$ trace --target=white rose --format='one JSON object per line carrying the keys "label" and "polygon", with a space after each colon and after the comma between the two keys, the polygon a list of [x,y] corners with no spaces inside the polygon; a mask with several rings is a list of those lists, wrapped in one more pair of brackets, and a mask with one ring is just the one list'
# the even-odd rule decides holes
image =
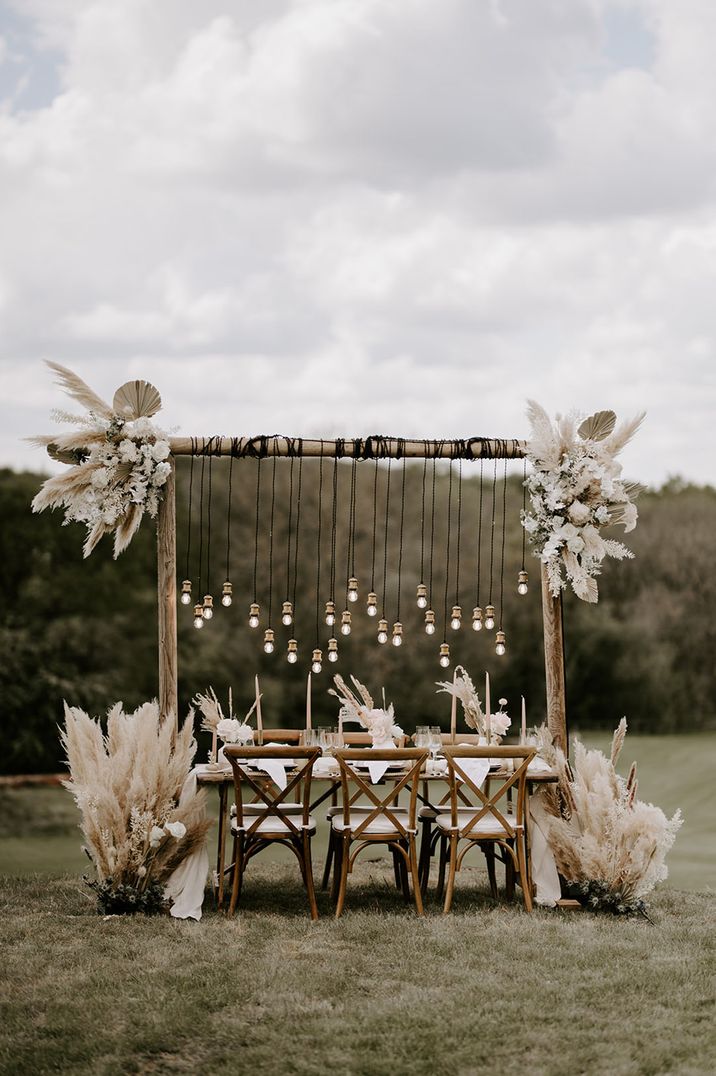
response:
{"label": "white rose", "polygon": [[153,459],[158,462],[166,460],[170,453],[170,447],[169,443],[163,440],[159,440],[152,446],[151,453]]}
{"label": "white rose", "polygon": [[250,726],[235,719],[225,718],[218,722],[216,729],[218,737],[225,743],[245,743],[253,739],[253,731]]}
{"label": "white rose", "polygon": [[164,830],[154,824],[149,834],[150,847],[155,848],[161,843],[165,836]]}
{"label": "white rose", "polygon": [[585,543],[582,537],[578,536],[571,537],[567,542],[568,549],[573,553],[577,554],[583,551],[585,547]]}
{"label": "white rose", "polygon": [[166,823],[165,828],[168,833],[176,839],[180,839],[184,837],[186,833],[186,827],[182,822],[178,821]]}
{"label": "white rose", "polygon": [[126,462],[134,462],[138,457],[139,453],[136,444],[132,441],[128,439],[124,439],[120,443],[118,448],[120,459]]}
{"label": "white rose", "polygon": [[588,522],[591,514],[589,509],[586,505],[576,499],[569,507],[567,511],[568,519],[574,524],[579,526]]}

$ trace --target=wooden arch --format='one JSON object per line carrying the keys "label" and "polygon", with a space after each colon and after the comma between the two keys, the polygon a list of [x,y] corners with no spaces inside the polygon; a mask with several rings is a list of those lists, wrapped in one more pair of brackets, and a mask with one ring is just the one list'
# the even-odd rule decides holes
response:
{"label": "wooden arch", "polygon": [[[262,455],[344,456],[348,458],[427,458],[475,459],[484,458],[523,459],[526,449],[525,441],[477,438],[449,441],[426,441],[379,437],[333,440],[311,440],[277,436],[249,438],[171,438],[171,472],[167,480],[157,519],[159,670],[159,703],[162,714],[178,715],[176,500],[175,457],[179,455],[256,456]],[[553,597],[550,592],[544,566],[542,566],[541,581],[544,640],[547,724],[555,743],[566,750],[568,746],[566,710],[564,652],[561,597]]]}

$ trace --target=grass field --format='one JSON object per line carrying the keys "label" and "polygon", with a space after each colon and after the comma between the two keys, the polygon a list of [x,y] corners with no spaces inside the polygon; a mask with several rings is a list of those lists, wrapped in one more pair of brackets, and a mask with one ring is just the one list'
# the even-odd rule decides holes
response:
{"label": "grass field", "polygon": [[[240,913],[230,921],[209,906],[201,923],[100,917],[79,877],[90,866],[80,852],[75,805],[62,789],[22,789],[0,795],[0,938],[4,968],[0,981],[0,1074],[177,1074],[181,1073],[320,1074],[330,1071],[351,1076],[474,1074],[488,1067],[505,1074],[564,1076],[699,1076],[716,1072],[716,1036],[713,1019],[716,960],[713,781],[715,737],[627,739],[622,769],[636,756],[641,768],[640,794],[671,812],[681,804],[686,820],[672,853],[670,882],[650,902],[651,923],[541,910],[528,917],[519,906],[492,902],[482,868],[462,871],[451,916],[445,918],[431,898],[423,921],[398,899],[386,860],[363,863],[351,879],[345,917],[335,922],[327,896],[319,894],[320,920],[312,925],[294,863],[257,861],[247,878]],[[322,857],[319,839],[315,859],[318,874]]]}

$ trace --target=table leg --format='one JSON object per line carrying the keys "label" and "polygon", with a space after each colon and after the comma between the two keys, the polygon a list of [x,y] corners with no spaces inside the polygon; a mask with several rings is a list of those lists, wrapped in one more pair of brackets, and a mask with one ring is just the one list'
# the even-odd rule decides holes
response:
{"label": "table leg", "polygon": [[218,879],[217,906],[220,910],[223,904],[224,886],[225,853],[227,822],[226,816],[228,799],[227,794],[228,785],[223,783],[218,786],[219,792],[218,848],[217,853],[217,873]]}

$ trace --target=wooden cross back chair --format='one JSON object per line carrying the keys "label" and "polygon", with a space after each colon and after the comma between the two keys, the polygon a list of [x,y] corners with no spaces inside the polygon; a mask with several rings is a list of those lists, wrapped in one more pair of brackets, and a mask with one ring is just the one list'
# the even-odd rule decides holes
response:
{"label": "wooden cross back chair", "polygon": [[[231,826],[234,839],[233,860],[233,880],[229,914],[233,914],[240,896],[245,870],[251,858],[272,844],[281,844],[291,849],[297,857],[307,892],[312,920],[318,918],[312,871],[311,840],[316,830],[315,820],[310,813],[310,795],[313,765],[320,752],[319,747],[275,746],[237,746],[224,750],[232,765],[236,803]],[[248,769],[245,763],[264,759],[282,762],[291,758],[295,763],[295,772],[288,772],[286,788],[281,791],[263,771]],[[293,805],[287,801],[290,795],[297,795],[299,803]],[[245,803],[246,797],[251,797],[253,802]]]}
{"label": "wooden cross back chair", "polygon": [[[449,912],[453,898],[456,872],[460,870],[466,853],[476,846],[481,847],[488,857],[493,856],[497,845],[508,870],[508,877],[519,876],[526,911],[532,911],[531,883],[526,835],[527,784],[527,767],[537,752],[531,746],[500,746],[466,747],[448,745],[443,749],[447,760],[450,791],[450,812],[439,812],[434,822],[440,835],[440,871],[437,896],[442,897],[446,864],[448,873],[444,899],[444,913]],[[474,780],[465,766],[466,760],[500,759],[506,770],[511,762],[511,772],[486,777],[484,791]],[[465,799],[473,801],[470,806],[465,805]]]}
{"label": "wooden cross back chair", "polygon": [[[417,798],[420,771],[428,755],[427,750],[415,748],[370,749],[370,761],[404,764],[404,772],[382,785],[372,785],[368,773],[360,774],[350,765],[368,758],[366,750],[347,748],[335,752],[340,772],[342,805],[331,821],[336,859],[333,892],[336,903],[336,918],[341,915],[345,901],[348,874],[352,872],[355,861],[362,850],[377,843],[386,843],[401,862],[404,897],[409,900],[409,875],[413,880],[413,895],[417,913],[423,915],[423,907],[418,876],[416,845],[416,820]],[[397,798],[404,789],[409,789],[407,809],[397,807]],[[354,802],[358,795],[369,802],[357,807]],[[356,841],[359,847],[351,850]]]}

